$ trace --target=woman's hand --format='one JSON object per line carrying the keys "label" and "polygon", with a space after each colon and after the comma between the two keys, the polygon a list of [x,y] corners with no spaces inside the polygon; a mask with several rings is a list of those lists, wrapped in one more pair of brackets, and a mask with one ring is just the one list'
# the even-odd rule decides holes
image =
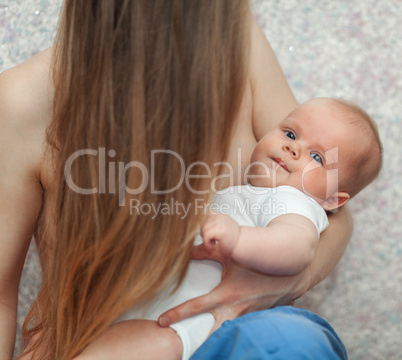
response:
{"label": "woman's hand", "polygon": [[215,325],[211,332],[219,328],[224,321],[233,319],[247,313],[254,311],[258,311],[280,305],[286,305],[301,296],[309,289],[310,283],[310,267],[298,274],[291,276],[272,276],[253,271],[240,266],[233,262],[228,258],[224,258],[217,248],[208,249],[204,245],[200,245],[194,248],[192,258],[198,260],[209,259],[221,262],[224,268],[222,276],[222,282],[208,294],[188,301],[162,314],[159,319],[160,326],[167,326],[173,323],[198,314],[207,312],[212,313],[216,320]]}

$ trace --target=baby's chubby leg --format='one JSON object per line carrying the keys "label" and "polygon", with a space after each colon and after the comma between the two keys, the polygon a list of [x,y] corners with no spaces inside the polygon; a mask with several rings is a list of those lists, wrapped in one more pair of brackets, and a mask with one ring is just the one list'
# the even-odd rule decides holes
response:
{"label": "baby's chubby leg", "polygon": [[129,320],[114,324],[109,328],[93,342],[78,356],[72,360],[132,360],[137,359],[158,360],[162,359],[171,360],[181,360],[182,356],[183,348],[180,338],[175,331],[169,328],[161,328],[155,321],[145,320]]}

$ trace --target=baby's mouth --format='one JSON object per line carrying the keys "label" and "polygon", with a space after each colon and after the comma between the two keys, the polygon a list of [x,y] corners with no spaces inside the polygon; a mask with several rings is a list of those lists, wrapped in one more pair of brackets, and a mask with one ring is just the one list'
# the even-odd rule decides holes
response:
{"label": "baby's mouth", "polygon": [[284,169],[289,172],[289,169],[287,167],[285,162],[280,158],[274,158],[273,160],[278,164]]}

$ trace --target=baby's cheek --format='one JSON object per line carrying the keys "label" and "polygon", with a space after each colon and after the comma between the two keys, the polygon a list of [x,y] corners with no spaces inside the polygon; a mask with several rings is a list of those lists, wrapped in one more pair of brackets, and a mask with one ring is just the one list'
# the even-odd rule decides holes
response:
{"label": "baby's cheek", "polygon": [[324,201],[328,197],[327,190],[328,180],[326,172],[323,168],[317,168],[309,171],[303,174],[302,181],[303,192],[320,202],[319,200]]}

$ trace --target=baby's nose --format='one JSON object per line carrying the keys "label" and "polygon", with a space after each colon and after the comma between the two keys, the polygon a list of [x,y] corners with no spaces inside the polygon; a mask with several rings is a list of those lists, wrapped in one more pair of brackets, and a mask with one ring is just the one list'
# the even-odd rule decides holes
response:
{"label": "baby's nose", "polygon": [[282,147],[282,150],[286,152],[289,152],[292,158],[297,159],[300,157],[300,151],[299,147],[295,144],[291,144],[287,145],[283,145]]}

